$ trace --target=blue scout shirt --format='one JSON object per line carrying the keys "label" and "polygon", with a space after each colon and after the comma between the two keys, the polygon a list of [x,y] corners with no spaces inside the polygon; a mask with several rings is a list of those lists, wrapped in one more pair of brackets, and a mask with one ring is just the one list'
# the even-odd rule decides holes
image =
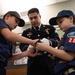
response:
{"label": "blue scout shirt", "polygon": [[[7,59],[12,56],[12,46],[11,42],[6,39],[5,38],[4,36],[0,34],[0,63],[4,64],[5,67],[7,64]],[[8,28],[8,26],[3,19],[0,19],[0,28]]]}
{"label": "blue scout shirt", "polygon": [[[72,27],[66,31],[64,35],[62,40],[61,41],[60,45],[58,47],[59,49],[67,51],[75,52],[75,26]],[[62,63],[58,63],[60,62],[58,61],[62,59],[59,59],[58,60],[55,67],[55,71],[56,75],[62,75],[62,74],[66,69],[71,67],[75,67],[75,60],[68,62]]]}

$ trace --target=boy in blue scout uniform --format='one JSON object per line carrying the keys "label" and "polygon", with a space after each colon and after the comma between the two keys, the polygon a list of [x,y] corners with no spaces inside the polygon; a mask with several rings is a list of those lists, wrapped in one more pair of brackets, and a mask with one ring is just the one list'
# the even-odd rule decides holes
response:
{"label": "boy in blue scout uniform", "polygon": [[65,32],[62,39],[59,44],[58,47],[58,49],[56,49],[43,43],[38,43],[37,42],[36,47],[39,51],[39,48],[41,50],[45,50],[49,52],[57,57],[57,62],[55,66],[55,74],[58,75],[75,75],[75,26],[74,25],[75,21],[75,17],[74,13],[70,10],[63,10],[59,12],[56,17],[51,18],[49,21],[50,24],[53,25],[58,25],[60,29],[64,32]]}
{"label": "boy in blue scout uniform", "polygon": [[[59,40],[59,36],[58,35],[55,31],[55,28],[53,26],[41,24],[41,16],[38,9],[37,8],[33,8],[28,11],[28,16],[31,23],[32,27],[27,29],[23,31],[22,36],[32,39],[43,39],[44,38],[49,40],[50,41],[50,45],[54,47],[56,47]],[[32,57],[28,57],[28,61],[27,68],[28,66],[27,71],[27,75],[54,75],[54,74],[50,72],[55,72],[52,70],[52,66],[51,66],[53,62],[54,64],[54,60],[49,57],[50,56],[47,56],[51,54],[47,52],[42,51],[44,52],[40,52],[43,54],[40,56]],[[20,49],[22,50],[26,50],[26,48],[30,45],[21,43],[20,45]]]}
{"label": "boy in blue scout uniform", "polygon": [[10,11],[6,13],[3,17],[3,19],[0,18],[0,75],[6,75],[6,71],[5,68],[7,65],[8,58],[10,60],[16,60],[26,56],[35,56],[35,55],[32,50],[29,50],[24,52],[20,54],[14,55],[12,55],[12,47],[13,43],[19,42],[31,44],[31,45],[35,46],[36,40],[33,41],[33,40],[23,37],[13,32],[10,31],[14,29],[18,26],[20,26],[21,27],[25,25],[25,23],[23,19],[21,19],[19,14],[15,11]]}

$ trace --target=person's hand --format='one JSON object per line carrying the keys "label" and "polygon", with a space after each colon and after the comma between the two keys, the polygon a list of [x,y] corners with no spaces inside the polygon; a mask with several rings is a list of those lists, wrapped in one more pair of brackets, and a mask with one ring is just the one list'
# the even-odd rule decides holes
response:
{"label": "person's hand", "polygon": [[37,43],[38,39],[34,39],[36,40],[32,40],[32,42],[33,44],[31,45],[35,47],[36,45],[36,41]]}
{"label": "person's hand", "polygon": [[26,51],[28,57],[29,56],[34,57],[38,55],[42,55],[40,53],[34,52],[34,48],[28,48],[30,49]]}
{"label": "person's hand", "polygon": [[39,50],[44,51],[46,48],[47,44],[41,43],[38,42],[36,45],[36,50]]}

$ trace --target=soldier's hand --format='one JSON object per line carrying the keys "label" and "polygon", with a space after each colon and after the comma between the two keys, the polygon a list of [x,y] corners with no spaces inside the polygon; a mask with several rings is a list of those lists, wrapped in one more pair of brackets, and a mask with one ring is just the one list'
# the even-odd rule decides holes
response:
{"label": "soldier's hand", "polygon": [[41,54],[36,52],[34,54],[34,48],[31,48],[28,50],[27,51],[28,56],[34,57],[38,55],[42,55]]}

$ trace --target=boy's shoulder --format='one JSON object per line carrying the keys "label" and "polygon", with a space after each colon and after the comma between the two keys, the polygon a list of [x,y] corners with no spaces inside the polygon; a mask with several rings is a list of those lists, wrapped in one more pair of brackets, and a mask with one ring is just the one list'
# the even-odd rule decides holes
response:
{"label": "boy's shoulder", "polygon": [[74,26],[70,28],[72,29],[70,30],[75,30],[75,26]]}
{"label": "boy's shoulder", "polygon": [[0,18],[0,27],[3,27],[8,28],[8,26],[3,19]]}

